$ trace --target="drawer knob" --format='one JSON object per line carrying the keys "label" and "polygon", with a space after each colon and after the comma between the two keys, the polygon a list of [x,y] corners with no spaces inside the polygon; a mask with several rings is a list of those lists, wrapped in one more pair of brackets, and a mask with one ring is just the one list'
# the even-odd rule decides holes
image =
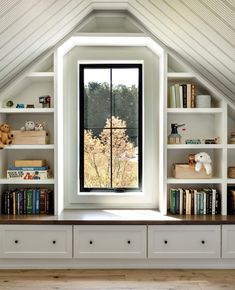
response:
{"label": "drawer knob", "polygon": [[131,244],[131,241],[129,240],[126,242],[129,244]]}
{"label": "drawer knob", "polygon": [[90,239],[89,244],[93,244],[93,241],[91,240]]}
{"label": "drawer knob", "polygon": [[56,240],[53,240],[52,243],[55,244],[56,244]]}
{"label": "drawer knob", "polygon": [[166,240],[164,240],[164,243],[167,244],[169,242]]}
{"label": "drawer knob", "polygon": [[20,242],[17,240],[15,240],[14,243],[17,244]]}
{"label": "drawer knob", "polygon": [[202,240],[201,243],[204,244],[205,244],[205,240]]}

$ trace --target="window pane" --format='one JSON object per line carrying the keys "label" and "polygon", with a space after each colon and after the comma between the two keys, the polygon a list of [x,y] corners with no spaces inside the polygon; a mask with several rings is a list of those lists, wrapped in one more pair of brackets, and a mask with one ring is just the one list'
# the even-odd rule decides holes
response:
{"label": "window pane", "polygon": [[84,65],[81,69],[81,93],[80,108],[85,110],[80,112],[81,135],[81,148],[84,148],[84,152],[81,152],[81,164],[80,168],[81,184],[81,190],[88,191],[93,190],[100,191],[105,190],[109,191],[124,190],[141,190],[141,178],[142,158],[141,149],[141,107],[138,105],[141,100],[141,65]]}
{"label": "window pane", "polygon": [[84,128],[103,128],[105,124],[107,118],[110,118],[110,105],[111,107],[110,98],[110,69],[99,69],[86,68],[84,71]]}
{"label": "window pane", "polygon": [[127,128],[138,128],[138,90],[139,72],[137,68],[124,68],[126,69],[120,68],[112,69],[112,115],[118,117],[126,122]]}
{"label": "window pane", "polygon": [[84,188],[111,188],[111,174],[110,143],[110,129],[103,129],[101,134],[98,130],[84,130]]}
{"label": "window pane", "polygon": [[121,129],[113,129],[112,132],[112,184],[114,188],[138,188],[139,186],[138,167],[139,169],[138,150],[138,144],[137,142],[138,138],[138,134],[137,130],[129,129],[131,130]]}

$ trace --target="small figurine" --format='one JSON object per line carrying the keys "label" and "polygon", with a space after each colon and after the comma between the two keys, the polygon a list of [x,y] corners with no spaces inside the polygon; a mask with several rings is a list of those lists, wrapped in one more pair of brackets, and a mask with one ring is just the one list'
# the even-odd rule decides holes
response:
{"label": "small figurine", "polygon": [[27,103],[26,108],[34,108],[34,105],[32,104],[28,104]]}
{"label": "small figurine", "polygon": [[51,96],[47,95],[43,95],[45,96],[40,96],[39,99],[39,103],[41,103],[43,108],[50,108],[51,106]]}
{"label": "small figurine", "polygon": [[6,106],[10,108],[11,107],[14,105],[14,102],[10,100],[6,102]]}
{"label": "small figurine", "polygon": [[18,104],[17,103],[16,108],[24,108],[25,107],[24,104]]}

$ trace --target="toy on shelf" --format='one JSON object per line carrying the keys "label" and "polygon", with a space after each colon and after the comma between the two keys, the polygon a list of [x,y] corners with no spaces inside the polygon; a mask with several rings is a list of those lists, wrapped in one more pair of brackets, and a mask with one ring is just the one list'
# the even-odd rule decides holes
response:
{"label": "toy on shelf", "polygon": [[25,108],[25,105],[23,104],[18,104],[17,103],[16,108]]}
{"label": "toy on shelf", "polygon": [[235,144],[235,132],[231,132],[230,135],[229,143],[231,144]]}
{"label": "toy on shelf", "polygon": [[19,129],[22,131],[34,131],[35,129],[35,122],[33,121],[25,121],[25,125]]}
{"label": "toy on shelf", "polygon": [[188,157],[188,163],[174,163],[173,166],[173,177],[176,178],[192,179],[197,178],[203,178],[201,179],[207,178],[211,178],[212,176],[212,171],[211,160],[210,156],[206,153],[205,152],[201,152],[197,154],[189,154]]}
{"label": "toy on shelf", "polygon": [[4,147],[4,145],[8,145],[12,143],[13,138],[13,134],[11,132],[10,126],[7,124],[5,123],[0,125],[0,149],[3,149]]}
{"label": "toy on shelf", "polygon": [[195,171],[199,172],[202,168],[203,167],[205,168],[207,176],[208,174],[209,176],[212,172],[212,167],[211,165],[212,161],[209,155],[205,152],[201,152],[197,154],[195,154],[195,163],[196,161],[195,167]]}
{"label": "toy on shelf", "polygon": [[14,103],[12,100],[8,100],[6,103],[6,107],[10,108],[13,107]]}
{"label": "toy on shelf", "polygon": [[32,104],[28,104],[27,103],[26,108],[33,108],[36,107]]}
{"label": "toy on shelf", "polygon": [[50,108],[51,106],[51,96],[47,95],[43,95],[45,96],[40,96],[39,99],[39,103],[41,103],[43,108]]}
{"label": "toy on shelf", "polygon": [[178,132],[178,128],[181,127],[185,126],[185,124],[178,125],[177,123],[172,123],[171,126],[171,133],[168,137],[168,144],[181,144],[181,136]]}

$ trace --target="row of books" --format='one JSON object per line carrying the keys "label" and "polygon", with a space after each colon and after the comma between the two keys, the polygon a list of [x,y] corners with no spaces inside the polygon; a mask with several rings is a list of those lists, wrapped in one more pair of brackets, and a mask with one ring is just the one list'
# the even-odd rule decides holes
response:
{"label": "row of books", "polygon": [[30,189],[20,189],[8,190],[2,193],[2,214],[25,215],[29,215],[34,214],[32,215],[43,214],[54,214],[54,194],[52,190],[48,189],[34,189],[28,188]]}
{"label": "row of books", "polygon": [[173,84],[175,85],[171,85],[169,89],[169,108],[194,108],[195,106],[195,85],[193,84]]}
{"label": "row of books", "polygon": [[212,188],[200,189],[202,190],[194,189],[182,189],[184,188],[175,189],[171,188],[170,191],[170,211],[172,214],[189,215],[211,215],[220,214],[221,210],[221,195],[216,189]]}
{"label": "row of books", "polygon": [[33,179],[48,179],[50,176],[50,171],[48,166],[34,167],[22,167],[10,166],[7,171],[7,178],[10,179],[26,179],[24,180]]}
{"label": "row of books", "polygon": [[232,187],[228,187],[227,205],[227,213],[230,214],[235,214],[235,186],[230,186]]}

